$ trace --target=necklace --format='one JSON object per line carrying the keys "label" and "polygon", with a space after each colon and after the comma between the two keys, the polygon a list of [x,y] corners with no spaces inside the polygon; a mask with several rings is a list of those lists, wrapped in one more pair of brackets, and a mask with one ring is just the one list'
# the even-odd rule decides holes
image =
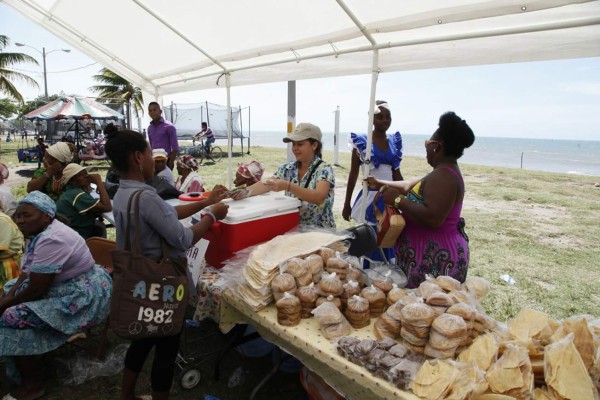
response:
{"label": "necklace", "polygon": [[61,189],[61,179],[56,179],[53,175],[52,180],[52,190],[56,193],[60,193]]}

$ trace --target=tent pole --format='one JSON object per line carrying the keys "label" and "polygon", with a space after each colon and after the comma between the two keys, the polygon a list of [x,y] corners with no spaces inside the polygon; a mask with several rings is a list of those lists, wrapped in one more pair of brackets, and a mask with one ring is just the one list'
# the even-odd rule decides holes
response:
{"label": "tent pole", "polygon": [[364,222],[367,205],[366,202],[368,190],[368,186],[364,178],[369,177],[372,142],[372,136],[375,100],[377,83],[379,73],[378,60],[378,51],[376,48],[373,52],[373,59],[371,79],[371,88],[368,119],[367,136],[367,143],[364,162],[362,166],[363,188],[363,195],[361,198],[361,211],[359,216],[360,220],[359,223]]}
{"label": "tent pole", "polygon": [[251,131],[251,127],[250,129],[251,123],[251,108],[252,107],[248,106],[248,120],[249,118],[248,125],[248,140],[247,142],[248,154],[250,154],[250,149]]}
{"label": "tent pole", "polygon": [[232,130],[231,107],[230,84],[230,77],[228,73],[226,73],[226,82],[227,104],[227,109],[228,111],[227,116],[228,146],[228,188],[231,189],[233,180],[232,165]]}
{"label": "tent pole", "polygon": [[336,109],[334,112],[335,116],[334,119],[334,148],[333,161],[334,165],[338,166],[339,164],[339,131],[340,111],[339,107],[338,105]]}
{"label": "tent pole", "polygon": [[[295,127],[296,109],[296,81],[288,81],[288,103],[287,130],[287,134],[291,133]],[[288,142],[287,147],[287,161],[294,161],[294,156],[292,152],[292,144]]]}
{"label": "tent pole", "polygon": [[240,104],[238,107],[238,112],[240,123],[240,135],[241,151],[242,156],[244,152],[243,137],[243,127],[242,108]]}

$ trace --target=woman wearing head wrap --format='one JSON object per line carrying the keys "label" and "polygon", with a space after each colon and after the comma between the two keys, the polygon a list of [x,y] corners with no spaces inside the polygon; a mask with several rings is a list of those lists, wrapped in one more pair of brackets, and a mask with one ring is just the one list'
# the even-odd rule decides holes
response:
{"label": "woman wearing head wrap", "polygon": [[244,162],[239,164],[236,173],[236,177],[233,183],[237,187],[244,185],[250,186],[260,181],[264,172],[264,167],[257,161],[250,161],[248,162]]}
{"label": "woman wearing head wrap", "polygon": [[9,177],[9,169],[7,165],[0,162],[0,211],[6,214],[11,218],[16,208],[16,200],[9,187],[4,184],[5,180]]}
{"label": "woman wearing head wrap", "polygon": [[31,192],[37,190],[41,191],[49,196],[55,201],[59,198],[60,194],[64,188],[64,183],[62,180],[62,173],[64,168],[73,160],[75,152],[72,144],[64,142],[58,142],[47,148],[43,160],[44,166],[36,171],[27,186],[27,192]]}
{"label": "woman wearing head wrap", "polygon": [[[110,199],[99,174],[89,174],[85,168],[75,163],[70,163],[63,171],[63,179],[66,186],[56,203],[57,209],[57,213],[67,219],[68,225],[86,239],[92,236],[104,236],[105,227],[101,233],[95,227],[103,228],[101,225],[96,225],[98,215],[102,213],[112,211],[112,207]],[[90,183],[95,183],[99,197],[94,197],[90,194],[91,188]]]}
{"label": "woman wearing head wrap", "polygon": [[175,184],[176,189],[182,193],[197,192],[204,192],[203,182],[200,177],[196,172],[198,169],[198,163],[196,159],[190,155],[184,155],[177,161],[176,165],[179,176],[176,181]]}
{"label": "woman wearing head wrap", "polygon": [[[400,165],[402,158],[402,138],[399,132],[389,135],[387,133],[392,121],[390,108],[387,102],[378,100],[375,105],[374,110],[372,140],[372,147],[370,151],[370,161],[368,175],[384,181],[399,181],[403,179],[400,169]],[[373,202],[377,189],[370,189],[367,193],[365,215],[361,215],[361,210],[363,194],[362,189],[358,194],[352,206],[351,199],[358,178],[360,166],[366,161],[367,144],[367,135],[351,133],[350,138],[350,143],[352,147],[351,168],[349,173],[345,199],[342,215],[347,222],[351,218],[359,222],[367,222],[375,231],[377,224]],[[395,256],[394,248],[384,248],[383,251],[388,261],[392,261]],[[382,260],[380,250],[365,255],[372,260]],[[384,200],[380,198],[377,205],[381,211],[384,207]]]}
{"label": "woman wearing head wrap", "polygon": [[19,399],[35,399],[44,395],[44,385],[39,374],[44,368],[40,365],[41,355],[55,349],[66,342],[70,336],[103,321],[108,315],[112,284],[110,276],[104,269],[96,265],[83,238],[69,227],[55,219],[56,205],[50,197],[38,191],[33,191],[19,202],[14,218],[16,224],[27,240],[21,266],[22,272],[18,279],[13,279],[4,285],[5,296],[0,301],[0,356],[14,358],[14,363],[7,363],[7,370],[16,366],[21,376],[21,384],[12,395]]}
{"label": "woman wearing head wrap", "polygon": [[448,275],[463,283],[466,279],[470,255],[467,236],[464,231],[464,220],[461,215],[465,186],[457,161],[463,155],[464,149],[469,147],[474,143],[475,137],[473,132],[466,122],[453,112],[449,112],[442,115],[439,120],[439,127],[425,143],[426,157],[433,170],[422,179],[399,182],[381,181],[371,177],[367,178],[369,186],[380,187],[385,184],[383,195],[385,202],[400,210],[406,221],[406,225],[396,245],[397,263],[404,271],[408,279],[407,288],[417,288],[429,273],[431,276]]}
{"label": "woman wearing head wrap", "polygon": [[152,154],[154,161],[154,167],[155,175],[164,180],[172,186],[175,186],[172,170],[167,166],[168,157],[167,152],[163,149],[152,149]]}
{"label": "woman wearing head wrap", "polygon": [[23,235],[10,217],[0,210],[0,285],[4,285],[7,281],[19,276],[20,272],[20,263],[23,246]]}

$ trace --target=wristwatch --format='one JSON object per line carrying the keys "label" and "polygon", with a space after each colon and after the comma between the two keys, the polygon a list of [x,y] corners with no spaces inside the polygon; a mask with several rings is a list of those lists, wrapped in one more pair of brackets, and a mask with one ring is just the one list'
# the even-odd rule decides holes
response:
{"label": "wristwatch", "polygon": [[394,207],[397,209],[399,209],[401,200],[406,198],[406,196],[402,194],[401,194],[395,198],[394,203]]}

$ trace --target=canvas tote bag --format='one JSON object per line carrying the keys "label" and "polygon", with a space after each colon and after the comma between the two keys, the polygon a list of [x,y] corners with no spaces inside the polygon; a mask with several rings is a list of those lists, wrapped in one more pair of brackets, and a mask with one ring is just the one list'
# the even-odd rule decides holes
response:
{"label": "canvas tote bag", "polygon": [[406,224],[405,219],[396,208],[386,203],[382,212],[377,205],[377,202],[381,195],[385,187],[385,186],[378,191],[373,200],[373,208],[375,216],[377,220],[377,238],[378,246],[382,248],[387,248],[394,247],[400,235]]}
{"label": "canvas tote bag", "polygon": [[[170,257],[165,241],[161,238],[162,248],[162,257],[158,261],[142,256],[141,249],[139,227],[139,199],[143,190],[138,190],[130,196],[127,209],[127,220],[125,249],[112,251],[113,269],[113,291],[111,302],[109,320],[110,326],[118,336],[128,339],[138,339],[176,335],[181,331],[184,321],[184,315],[189,296],[189,288],[187,272],[187,259],[183,257]],[[135,229],[133,250],[130,241],[130,212],[133,201],[134,207]]]}

